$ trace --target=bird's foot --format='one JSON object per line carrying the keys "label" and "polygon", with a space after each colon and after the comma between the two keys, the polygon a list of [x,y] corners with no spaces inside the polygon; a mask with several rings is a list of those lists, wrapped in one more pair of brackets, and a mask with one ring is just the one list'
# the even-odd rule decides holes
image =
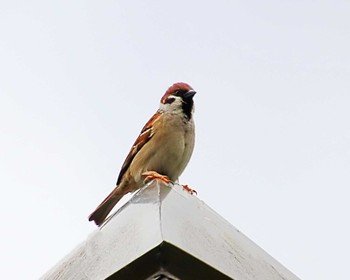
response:
{"label": "bird's foot", "polygon": [[191,194],[191,195],[196,194],[197,196],[197,194],[196,190],[192,189],[189,187],[187,186],[189,185],[181,185],[183,186],[183,190],[185,190]]}
{"label": "bird's foot", "polygon": [[151,181],[155,179],[157,179],[167,184],[171,182],[170,178],[168,176],[164,175],[162,175],[154,171],[147,171],[141,174],[144,176],[146,176],[144,181],[147,182]]}

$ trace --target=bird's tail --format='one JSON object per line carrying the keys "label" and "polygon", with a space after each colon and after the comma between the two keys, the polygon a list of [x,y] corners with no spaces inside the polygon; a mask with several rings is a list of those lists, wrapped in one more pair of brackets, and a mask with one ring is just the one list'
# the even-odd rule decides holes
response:
{"label": "bird's tail", "polygon": [[112,191],[102,203],[98,206],[94,212],[90,214],[89,219],[89,221],[94,221],[96,225],[100,226],[104,221],[107,216],[116,204],[125,194],[120,192],[120,188],[119,190],[118,187]]}

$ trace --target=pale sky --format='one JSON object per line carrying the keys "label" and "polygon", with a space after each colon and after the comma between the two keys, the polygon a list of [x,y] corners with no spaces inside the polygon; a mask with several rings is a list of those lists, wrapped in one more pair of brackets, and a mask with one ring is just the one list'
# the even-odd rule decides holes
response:
{"label": "pale sky", "polygon": [[158,107],[160,97],[171,83],[182,81],[189,83],[198,93],[195,97],[196,111],[195,115],[197,138],[193,157],[180,182],[191,186],[197,190],[199,198],[300,278],[313,280],[348,279],[350,222],[350,125],[350,1],[344,1],[176,1],[0,1],[0,173],[2,226],[0,244],[0,268],[3,279],[37,279],[87,237],[97,227],[86,218],[113,188],[121,166],[141,128]]}

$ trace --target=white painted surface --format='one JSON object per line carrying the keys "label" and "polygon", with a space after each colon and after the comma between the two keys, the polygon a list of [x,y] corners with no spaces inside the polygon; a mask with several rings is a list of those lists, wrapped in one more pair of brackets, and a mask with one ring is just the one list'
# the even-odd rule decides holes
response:
{"label": "white painted surface", "polygon": [[171,243],[234,279],[240,280],[267,279],[271,280],[288,279],[299,279],[275,260],[263,250],[220,216],[202,201],[192,196],[181,190],[181,187],[176,186],[175,190],[162,201],[161,214],[162,233],[165,240]]}
{"label": "white painted surface", "polygon": [[237,280],[267,279],[272,280],[288,279],[293,280],[299,279],[221,217],[195,196],[191,196],[178,185],[172,186],[166,186],[153,182],[138,192],[101,227],[92,233],[85,242],[78,246],[54,267],[41,278],[44,279],[102,279],[109,276],[159,244],[164,240],[178,247],[227,275]]}
{"label": "white painted surface", "polygon": [[[86,241],[78,246],[46,274],[41,279],[103,279],[107,277],[120,269],[157,245],[162,241],[160,233],[159,210],[159,201],[151,186],[150,188],[138,193],[115,214],[112,219],[107,222],[100,228],[96,230],[88,237]],[[153,196],[147,196],[151,190]]]}

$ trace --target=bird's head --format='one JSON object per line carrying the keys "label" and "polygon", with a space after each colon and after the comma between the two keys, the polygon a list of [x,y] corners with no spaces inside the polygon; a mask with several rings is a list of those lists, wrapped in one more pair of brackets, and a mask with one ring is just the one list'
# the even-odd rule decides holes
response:
{"label": "bird's head", "polygon": [[187,84],[182,82],[178,82],[169,87],[161,99],[159,111],[170,112],[176,112],[183,113],[187,119],[191,119],[194,107],[193,98],[196,93],[191,86]]}

